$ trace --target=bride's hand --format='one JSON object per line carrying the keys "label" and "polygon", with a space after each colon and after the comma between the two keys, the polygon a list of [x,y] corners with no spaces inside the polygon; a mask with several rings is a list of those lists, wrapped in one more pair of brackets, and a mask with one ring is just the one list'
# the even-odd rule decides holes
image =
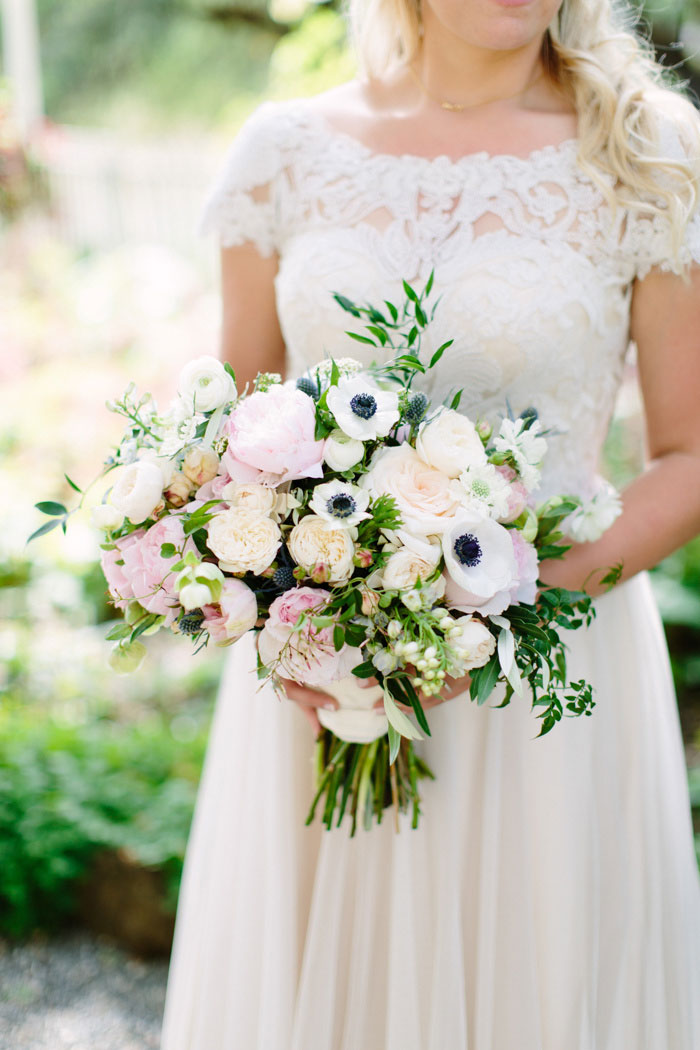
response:
{"label": "bride's hand", "polygon": [[322,728],[317,715],[317,708],[321,707],[331,710],[337,709],[339,705],[333,696],[327,693],[301,685],[293,680],[281,679],[287,697],[296,703],[313,728],[315,735],[319,734]]}

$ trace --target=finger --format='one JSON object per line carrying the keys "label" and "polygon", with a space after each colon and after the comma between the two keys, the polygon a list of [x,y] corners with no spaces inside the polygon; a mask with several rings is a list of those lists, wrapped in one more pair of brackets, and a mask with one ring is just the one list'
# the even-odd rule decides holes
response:
{"label": "finger", "polygon": [[321,731],[321,726],[315,710],[314,708],[302,705],[299,705],[299,709],[309,722],[313,730],[315,736],[318,736]]}
{"label": "finger", "polygon": [[337,701],[329,694],[320,691],[312,690],[308,688],[290,680],[284,680],[284,686],[287,697],[304,707],[313,708],[320,707],[324,707],[331,710],[337,709],[338,705]]}
{"label": "finger", "polygon": [[357,679],[358,683],[361,688],[368,688],[380,685],[375,677],[371,677],[364,679]]}

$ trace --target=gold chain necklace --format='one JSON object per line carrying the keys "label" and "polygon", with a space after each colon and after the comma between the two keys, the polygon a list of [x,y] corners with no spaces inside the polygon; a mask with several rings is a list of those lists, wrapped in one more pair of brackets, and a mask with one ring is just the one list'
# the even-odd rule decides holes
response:
{"label": "gold chain necklace", "polygon": [[430,92],[414,67],[409,64],[408,69],[418,85],[426,96],[442,108],[448,111],[459,112],[482,105],[497,101],[506,101],[521,95],[541,78],[542,74],[542,69],[532,81],[523,88],[511,95],[498,97],[493,99],[489,99],[476,103],[460,103],[439,99]]}

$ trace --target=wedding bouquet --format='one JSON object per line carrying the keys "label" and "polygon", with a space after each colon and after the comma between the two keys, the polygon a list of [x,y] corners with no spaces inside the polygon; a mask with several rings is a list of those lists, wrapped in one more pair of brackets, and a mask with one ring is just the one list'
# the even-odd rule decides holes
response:
{"label": "wedding bouquet", "polygon": [[[411,811],[414,828],[420,814],[418,781],[433,774],[413,746],[431,732],[420,697],[439,695],[447,679],[469,677],[469,698],[483,705],[499,682],[505,684],[501,706],[526,695],[540,721],[540,735],[549,732],[564,715],[589,715],[595,703],[587,681],[568,681],[562,632],[589,623],[595,612],[587,594],[538,586],[538,564],[566,552],[565,536],[593,540],[620,513],[617,494],[605,487],[587,504],[563,493],[538,505],[535,495],[549,441],[533,408],[495,428],[459,413],[460,392],[447,404],[433,405],[415,382],[440,360],[451,340],[422,361],[421,338],[427,324],[432,277],[420,294],[404,281],[406,299],[401,307],[386,301],[381,310],[334,296],[347,313],[368,323],[348,338],[376,346],[385,363],[364,368],[352,358],[328,359],[294,382],[259,373],[251,391],[238,392],[232,367],[208,356],[194,360],[180,373],[177,399],[161,414],[150,395],[138,396],[132,386],[109,407],[127,419],[126,433],[101,472],[114,480],[91,515],[104,534],[102,564],[112,602],[124,617],[109,633],[115,670],[134,670],[146,651],[140,638],[166,627],[196,644],[230,645],[249,631],[257,631],[258,675],[284,693],[284,678],[329,692],[338,700],[338,710],[318,709],[323,728],[315,747],[315,793],[307,823],[323,798],[323,823],[329,828],[351,813],[351,831],[381,821],[386,806]],[[70,513],[62,503],[36,504],[50,519],[33,537],[65,523]]]}

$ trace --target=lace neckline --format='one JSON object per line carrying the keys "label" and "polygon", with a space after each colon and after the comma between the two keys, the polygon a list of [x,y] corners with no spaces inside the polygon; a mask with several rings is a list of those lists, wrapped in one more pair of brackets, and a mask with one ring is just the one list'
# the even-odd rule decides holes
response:
{"label": "lace neckline", "polygon": [[323,113],[309,106],[296,109],[295,115],[310,127],[314,126],[328,138],[332,138],[350,148],[369,161],[373,159],[387,163],[393,161],[399,164],[409,164],[427,169],[435,167],[461,169],[466,166],[477,163],[528,166],[542,160],[565,156],[578,150],[580,140],[578,136],[567,137],[559,142],[538,147],[521,156],[507,153],[492,153],[482,150],[466,154],[454,160],[446,154],[441,154],[431,157],[409,153],[396,154],[377,151],[353,135],[335,127]]}

